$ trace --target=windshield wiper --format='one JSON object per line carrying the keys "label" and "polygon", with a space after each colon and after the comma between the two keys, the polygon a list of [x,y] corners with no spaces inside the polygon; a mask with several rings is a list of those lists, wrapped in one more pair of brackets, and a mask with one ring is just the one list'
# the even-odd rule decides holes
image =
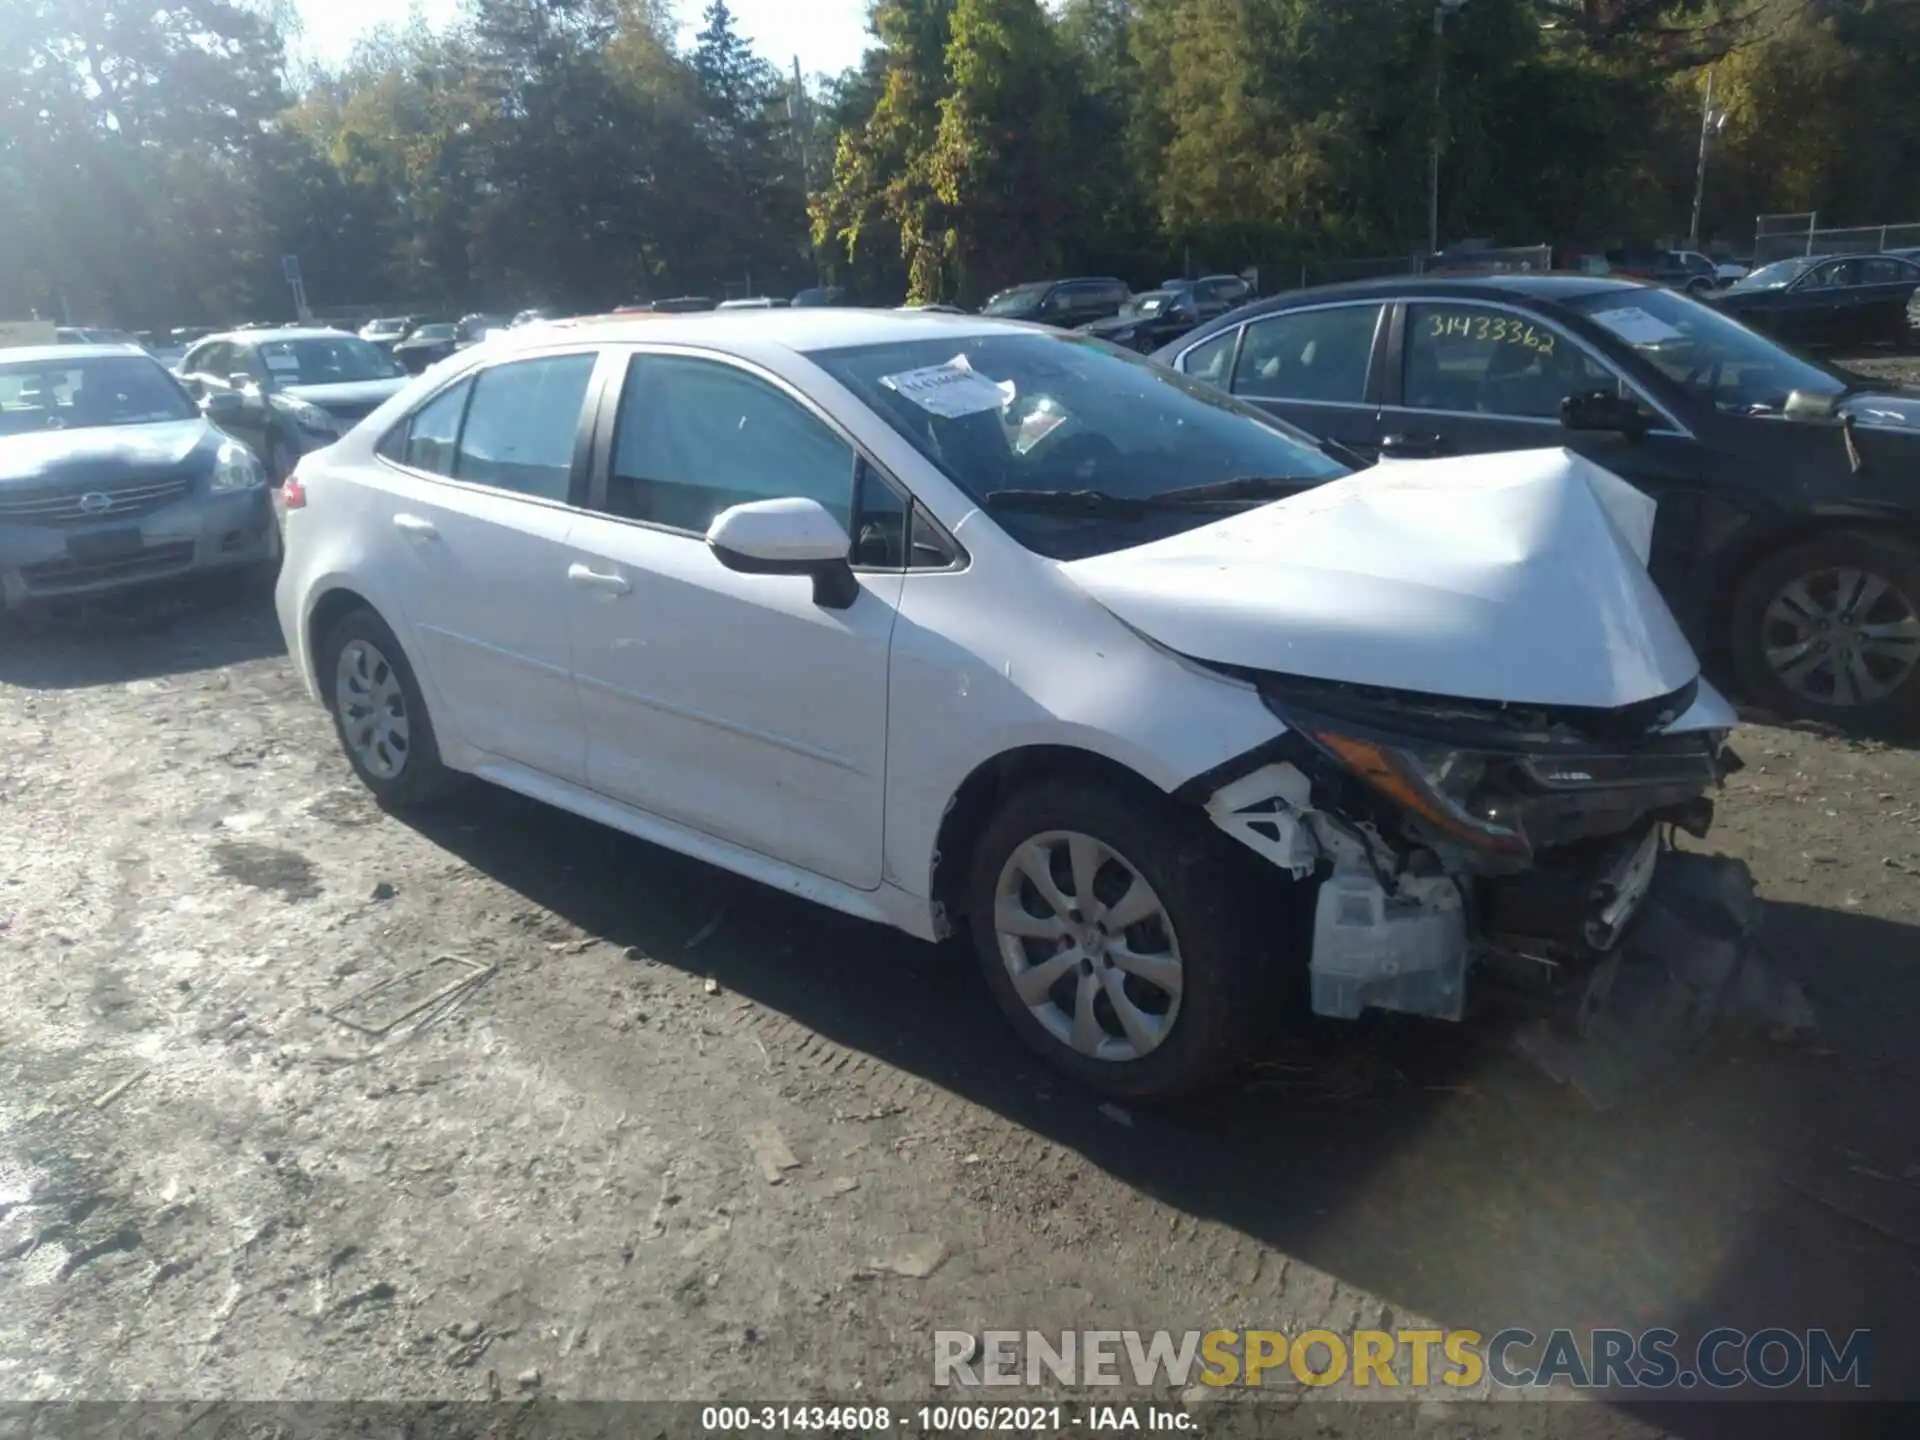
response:
{"label": "windshield wiper", "polygon": [[1047,513],[1099,516],[1103,518],[1136,518],[1155,513],[1260,504],[1295,493],[1317,481],[1312,477],[1242,477],[1170,490],[1142,496],[1128,496],[1094,489],[1050,490],[1013,488],[990,491],[982,499],[988,509],[1015,509]]}

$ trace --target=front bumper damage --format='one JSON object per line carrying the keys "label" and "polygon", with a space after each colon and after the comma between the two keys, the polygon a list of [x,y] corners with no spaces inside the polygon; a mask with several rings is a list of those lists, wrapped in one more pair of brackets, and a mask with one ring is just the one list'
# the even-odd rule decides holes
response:
{"label": "front bumper damage", "polygon": [[1510,1032],[1519,1053],[1600,1107],[1676,1072],[1728,1030],[1810,1030],[1812,1010],[1796,985],[1774,972],[1756,943],[1760,907],[1743,863],[1674,849],[1676,831],[1704,836],[1713,814],[1706,791],[1737,763],[1714,736],[1693,742],[1655,735],[1538,764],[1517,754],[1510,768],[1524,794],[1501,797],[1501,813],[1533,840],[1504,853],[1475,849],[1388,804],[1310,735],[1308,721],[1210,791],[1202,802],[1216,826],[1314,890],[1308,982],[1314,1013],[1353,1020],[1370,1008],[1460,1022],[1471,1012],[1517,1020]]}

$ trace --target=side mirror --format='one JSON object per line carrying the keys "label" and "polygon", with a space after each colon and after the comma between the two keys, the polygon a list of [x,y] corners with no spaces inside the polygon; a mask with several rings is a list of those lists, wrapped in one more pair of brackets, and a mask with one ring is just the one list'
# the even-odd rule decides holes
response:
{"label": "side mirror", "polygon": [[234,391],[213,392],[200,401],[200,408],[208,420],[215,422],[237,418],[245,408],[244,398]]}
{"label": "side mirror", "polygon": [[1796,389],[1787,396],[1783,409],[1786,418],[1799,421],[1828,422],[1836,418],[1838,407],[1838,398],[1834,395]]}
{"label": "side mirror", "polygon": [[792,497],[744,503],[721,512],[712,522],[705,538],[716,559],[729,569],[746,574],[811,576],[814,603],[826,609],[849,609],[860,592],[849,561],[850,539],[842,525],[818,502],[808,498]]}
{"label": "side mirror", "polygon": [[1610,391],[1594,391],[1566,397],[1562,402],[1561,418],[1564,428],[1575,431],[1617,433],[1637,441],[1644,436],[1648,428],[1647,419],[1633,402]]}

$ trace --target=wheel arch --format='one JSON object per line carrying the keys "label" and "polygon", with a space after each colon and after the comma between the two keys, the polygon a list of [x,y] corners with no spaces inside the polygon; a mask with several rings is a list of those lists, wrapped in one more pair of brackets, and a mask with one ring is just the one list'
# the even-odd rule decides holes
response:
{"label": "wheel arch", "polygon": [[357,609],[366,609],[377,615],[392,628],[379,606],[349,586],[336,585],[326,589],[310,607],[307,616],[303,646],[308,668],[319,679],[318,650],[324,638],[343,617]]}
{"label": "wheel arch", "polygon": [[1123,763],[1092,750],[1069,745],[1038,742],[1003,751],[977,765],[956,790],[943,815],[937,830],[931,864],[931,900],[935,933],[942,939],[956,932],[964,909],[964,893],[972,849],[990,819],[1013,788],[1057,777],[1070,777],[1108,784],[1151,803],[1175,804],[1167,792]]}
{"label": "wheel arch", "polygon": [[1735,618],[1732,602],[1735,594],[1754,569],[1796,546],[1856,530],[1869,540],[1920,545],[1920,518],[1905,510],[1865,506],[1823,509],[1753,527],[1720,552],[1710,593],[1724,609],[1724,618],[1711,637],[1715,650],[1724,650],[1731,642]]}

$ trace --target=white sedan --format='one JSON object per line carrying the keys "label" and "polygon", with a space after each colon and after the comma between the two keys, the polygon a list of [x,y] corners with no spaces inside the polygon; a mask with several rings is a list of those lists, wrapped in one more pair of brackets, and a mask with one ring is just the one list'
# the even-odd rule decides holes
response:
{"label": "white sedan", "polygon": [[1027,1042],[1093,1087],[1132,1098],[1192,1091],[1241,1063],[1288,981],[1305,982],[1320,1013],[1353,1017],[1369,1006],[1457,1020],[1469,973],[1505,958],[1575,984],[1596,973],[1647,892],[1662,823],[1699,830],[1733,715],[1709,686],[1642,568],[1651,505],[1620,481],[1561,451],[1388,466],[1356,477],[1306,436],[1168,370],[1085,337],[973,317],[831,309],[569,321],[513,332],[434,367],[333,446],[305,457],[286,487],[286,557],[276,600],[289,647],[363,782],[386,804],[427,802],[474,775],[824,904],[931,940],[964,928],[996,998]]}

